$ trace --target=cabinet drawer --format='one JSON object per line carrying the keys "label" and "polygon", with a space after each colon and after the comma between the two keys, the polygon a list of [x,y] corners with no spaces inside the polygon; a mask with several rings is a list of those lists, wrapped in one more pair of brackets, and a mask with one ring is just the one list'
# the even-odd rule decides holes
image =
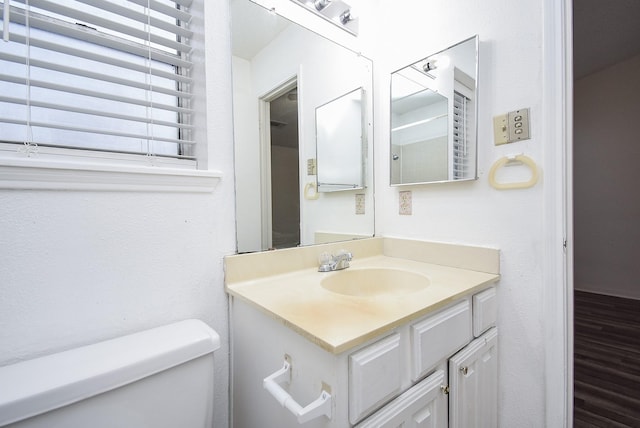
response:
{"label": "cabinet drawer", "polygon": [[447,427],[447,397],[442,391],[445,381],[445,375],[443,370],[439,370],[434,373],[407,391],[360,424],[355,428],[386,428],[409,427]]}
{"label": "cabinet drawer", "polygon": [[412,325],[410,329],[412,362],[412,380],[416,381],[425,375],[436,366],[436,364],[465,346],[472,338],[472,324],[469,298],[464,300]]}
{"label": "cabinet drawer", "polygon": [[396,333],[349,356],[349,421],[354,424],[376,408],[393,397],[401,390],[401,360],[400,335]]}
{"label": "cabinet drawer", "polygon": [[479,337],[483,332],[496,325],[497,315],[497,303],[496,288],[491,288],[473,296],[473,331],[474,337]]}

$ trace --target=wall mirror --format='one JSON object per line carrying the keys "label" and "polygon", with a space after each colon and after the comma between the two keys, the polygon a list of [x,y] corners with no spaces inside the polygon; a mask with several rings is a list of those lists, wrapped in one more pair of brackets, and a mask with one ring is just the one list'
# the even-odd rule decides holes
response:
{"label": "wall mirror", "polygon": [[478,36],[475,36],[396,71],[391,74],[391,152],[390,156],[391,185],[401,185],[472,180],[477,179],[477,119]]}
{"label": "wall mirror", "polygon": [[[369,237],[374,235],[373,188],[371,98],[366,96],[372,89],[372,64],[370,60],[308,29],[296,18],[297,23],[283,17],[280,5],[294,8],[294,15],[322,20],[324,25],[334,27],[294,2],[267,0],[230,0],[232,39],[237,238],[238,252],[248,252]],[[331,123],[322,119],[320,131],[316,130],[316,111],[347,94],[361,91],[360,105],[361,113],[348,126],[352,129],[359,128],[363,136],[370,140],[357,139],[355,147],[340,147],[359,154],[362,182],[348,190],[326,193],[327,186],[318,186],[318,171],[331,171],[331,163],[318,158],[316,138],[330,129]],[[332,125],[346,128],[346,123]]]}
{"label": "wall mirror", "polygon": [[365,93],[361,87],[316,108],[316,128],[317,174],[317,192],[332,192],[344,190],[364,189],[365,153],[366,146],[362,142],[366,140],[366,120],[363,107]]}

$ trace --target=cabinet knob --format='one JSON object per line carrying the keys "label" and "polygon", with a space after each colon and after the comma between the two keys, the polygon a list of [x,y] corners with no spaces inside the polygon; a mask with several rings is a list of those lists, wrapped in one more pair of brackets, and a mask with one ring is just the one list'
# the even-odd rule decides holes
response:
{"label": "cabinet knob", "polygon": [[464,367],[460,367],[460,371],[461,371],[463,375],[467,375],[468,374],[468,370],[469,370],[467,366],[462,366]]}
{"label": "cabinet knob", "polygon": [[449,385],[441,385],[440,388],[443,394],[448,395],[449,393]]}

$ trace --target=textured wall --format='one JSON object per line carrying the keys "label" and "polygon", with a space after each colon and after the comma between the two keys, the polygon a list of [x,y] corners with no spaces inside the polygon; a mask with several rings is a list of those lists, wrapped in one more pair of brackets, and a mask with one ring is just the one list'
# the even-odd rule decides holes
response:
{"label": "textured wall", "polygon": [[222,255],[235,252],[230,69],[230,56],[226,6],[224,2],[208,10],[210,38],[207,78],[208,151],[210,168],[220,170],[224,175],[212,194],[91,191],[0,191],[0,366],[188,318],[198,318],[206,322],[220,334],[223,346],[216,354],[215,427],[228,426],[228,335],[227,302],[223,284]]}
{"label": "textured wall", "polygon": [[[382,15],[389,24],[378,37],[379,51],[376,60],[377,79],[376,154],[376,234],[488,246],[500,249],[502,279],[498,285],[500,334],[499,341],[499,425],[504,427],[545,426],[545,363],[543,259],[544,237],[543,220],[545,178],[532,189],[501,191],[491,188],[486,175],[493,162],[508,153],[524,153],[533,158],[544,171],[543,146],[551,143],[542,140],[543,97],[542,2],[511,2],[496,0],[479,2],[471,0],[418,2],[406,0],[382,0]],[[468,183],[437,184],[396,188],[389,187],[389,108],[388,103],[389,73],[475,34],[480,35],[480,60],[478,136],[479,180]],[[492,117],[523,107],[531,107],[531,140],[498,147],[493,145]],[[399,214],[399,190],[412,190],[413,214],[409,216]],[[561,391],[556,400],[563,400]]]}

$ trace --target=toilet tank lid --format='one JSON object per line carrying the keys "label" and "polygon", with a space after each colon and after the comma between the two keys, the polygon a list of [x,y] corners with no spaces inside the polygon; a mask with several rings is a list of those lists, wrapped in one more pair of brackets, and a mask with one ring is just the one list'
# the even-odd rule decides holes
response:
{"label": "toilet tank lid", "polygon": [[220,336],[202,321],[191,319],[46,356],[21,362],[0,368],[0,426],[28,418],[122,386],[213,352],[220,347]]}

